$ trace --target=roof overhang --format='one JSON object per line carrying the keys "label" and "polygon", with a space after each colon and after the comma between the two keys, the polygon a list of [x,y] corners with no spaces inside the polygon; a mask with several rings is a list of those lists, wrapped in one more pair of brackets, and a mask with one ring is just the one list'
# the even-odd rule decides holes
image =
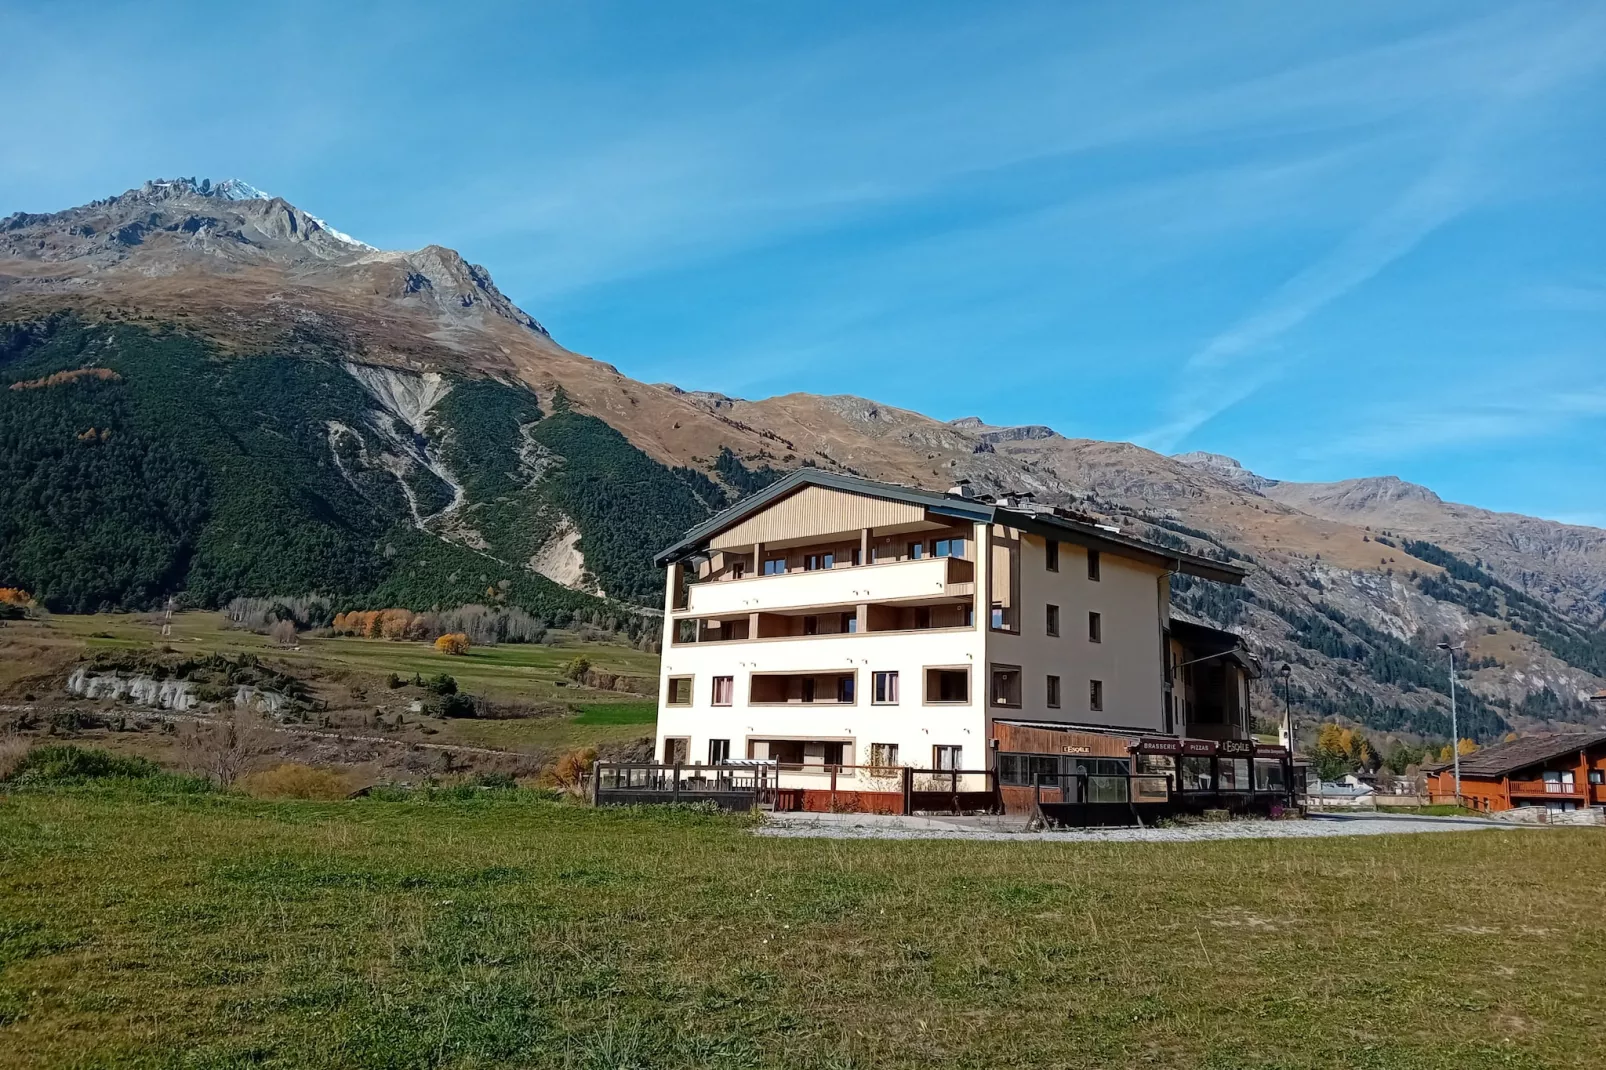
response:
{"label": "roof overhang", "polygon": [[1028,512],[899,485],[889,484],[812,468],[801,468],[690,529],[680,540],[655,556],[655,563],[661,567],[687,559],[705,550],[708,539],[807,486],[818,486],[847,492],[897,500],[920,506],[935,514],[974,522],[999,523],[1034,534],[1141,561],[1165,572],[1177,572],[1228,584],[1241,584],[1248,571],[1238,566],[1144,542],[1094,525],[1045,512]]}

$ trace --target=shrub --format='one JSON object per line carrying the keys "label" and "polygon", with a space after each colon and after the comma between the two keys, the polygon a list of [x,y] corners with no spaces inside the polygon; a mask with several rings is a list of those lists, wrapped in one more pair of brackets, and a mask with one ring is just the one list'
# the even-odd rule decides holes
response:
{"label": "shrub", "polygon": [[584,748],[567,752],[558,759],[553,768],[552,775],[553,780],[560,789],[572,793],[578,793],[581,789],[584,776],[592,770],[598,755],[595,748]]}
{"label": "shrub", "polygon": [[456,681],[452,676],[442,673],[426,681],[419,679],[415,674],[415,685],[424,687],[440,695],[448,695],[455,694],[458,689]]}
{"label": "shrub", "polygon": [[434,647],[437,652],[449,655],[466,655],[470,648],[470,641],[466,634],[460,632],[442,635],[435,640]]}
{"label": "shrub", "polygon": [[564,675],[571,680],[580,681],[591,668],[589,660],[582,655],[577,655],[569,661],[564,670]]}
{"label": "shrub", "polygon": [[249,796],[267,799],[315,799],[324,800],[343,799],[349,795],[350,789],[344,777],[332,770],[294,763],[284,763],[270,769],[250,774],[239,779],[239,787]]}
{"label": "shrub", "polygon": [[68,745],[49,745],[33,747],[15,763],[7,781],[18,784],[70,783],[109,778],[139,779],[159,775],[162,771],[158,765],[145,758],[120,756],[104,750]]}

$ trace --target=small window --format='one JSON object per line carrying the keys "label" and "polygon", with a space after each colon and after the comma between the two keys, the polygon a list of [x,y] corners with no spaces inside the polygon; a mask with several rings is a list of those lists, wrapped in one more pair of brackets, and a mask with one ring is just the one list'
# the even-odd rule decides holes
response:
{"label": "small window", "polygon": [[1002,630],[1004,627],[1004,608],[1000,605],[994,605],[991,610],[991,627],[996,630]]}
{"label": "small window", "polygon": [[1059,540],[1047,539],[1045,547],[1045,561],[1047,570],[1053,572],[1059,571]]}
{"label": "small window", "polygon": [[873,673],[872,678],[873,689],[872,696],[873,703],[890,705],[899,703],[899,673],[895,671],[881,671]]}
{"label": "small window", "polygon": [[695,619],[681,619],[676,622],[675,643],[695,643],[698,638],[699,622]]}
{"label": "small window", "polygon": [[1091,680],[1089,694],[1090,710],[1094,712],[1101,712],[1104,707],[1103,685],[1101,680]]}
{"label": "small window", "polygon": [[1060,633],[1060,611],[1058,605],[1048,604],[1046,608],[1046,634],[1051,637],[1058,637]]}
{"label": "small window", "polygon": [[1046,705],[1050,708],[1061,708],[1061,684],[1060,677],[1056,675],[1048,675],[1046,683]]}
{"label": "small window", "polygon": [[883,768],[897,766],[899,762],[899,744],[877,743],[872,743],[870,747],[870,763],[872,767]]}
{"label": "small window", "polygon": [[708,764],[713,765],[723,764],[729,761],[730,753],[730,739],[710,739],[708,745]]}
{"label": "small window", "polygon": [[739,580],[743,578],[745,573],[745,562],[737,561],[731,566],[731,575],[733,579]]}
{"label": "small window", "polygon": [[801,682],[801,701],[805,703],[814,703],[816,696],[816,680],[812,677],[805,677]]}
{"label": "small window", "polygon": [[837,702],[852,705],[855,701],[855,676],[849,675],[840,677],[837,681]]}
{"label": "small window", "polygon": [[1593,769],[1588,772],[1588,782],[1593,785],[1599,785],[1606,784],[1606,770]]}
{"label": "small window", "polygon": [[956,557],[963,558],[965,554],[965,538],[949,538],[947,539],[940,539],[935,542],[934,557]]}
{"label": "small window", "polygon": [[857,614],[852,612],[845,612],[840,615],[840,627],[839,629],[841,633],[852,634],[857,633]]}
{"label": "small window", "polygon": [[1096,612],[1090,612],[1088,616],[1088,638],[1091,643],[1102,643],[1102,618],[1100,613]]}
{"label": "small window", "polygon": [[906,548],[906,555],[908,559],[913,560],[923,559],[924,553],[924,542],[908,542]]}
{"label": "small window", "polygon": [[824,553],[822,554],[810,554],[805,556],[804,563],[805,571],[829,570],[834,567],[834,553]]}
{"label": "small window", "polygon": [[818,616],[808,615],[803,618],[803,634],[809,636],[818,635]]}
{"label": "small window", "polygon": [[850,551],[850,561],[852,566],[858,566],[862,564],[862,552],[860,548],[855,548]]}
{"label": "small window", "polygon": [[684,765],[690,763],[690,739],[685,737],[667,737],[664,741],[663,763],[667,765]]}
{"label": "small window", "polygon": [[967,603],[961,607],[962,627],[974,627],[974,611],[973,606]]}
{"label": "small window", "polygon": [[713,706],[729,706],[733,704],[733,676],[715,676],[712,680],[712,691],[711,700]]}
{"label": "small window", "polygon": [[1087,555],[1088,565],[1088,579],[1091,581],[1100,581],[1100,553],[1097,551],[1089,550]]}
{"label": "small window", "polygon": [[968,669],[958,668],[956,669],[927,669],[926,674],[925,702],[930,703],[969,703],[968,683],[969,679]]}
{"label": "small window", "polygon": [[1016,707],[1021,706],[1021,673],[1018,666],[995,666],[992,670],[992,680],[991,701],[993,706]]}
{"label": "small window", "polygon": [[689,706],[692,702],[692,686],[693,678],[689,676],[669,677],[668,684],[667,704],[673,706]]}
{"label": "small window", "polygon": [[961,769],[962,753],[962,747],[955,745],[935,745],[933,749],[933,769],[946,771]]}
{"label": "small window", "polygon": [[784,574],[786,571],[787,561],[784,557],[768,559],[764,561],[762,571],[765,576]]}

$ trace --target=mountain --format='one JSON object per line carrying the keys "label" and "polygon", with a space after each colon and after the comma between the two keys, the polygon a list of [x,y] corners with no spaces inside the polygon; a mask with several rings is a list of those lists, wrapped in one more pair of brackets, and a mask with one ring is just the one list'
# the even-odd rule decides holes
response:
{"label": "mountain", "polygon": [[[1592,717],[1580,698],[1606,684],[1606,533],[1446,504],[1427,491],[1383,479],[1320,487],[1267,480],[1216,454],[1166,457],[1132,445],[1066,437],[1045,426],[996,427],[975,416],[948,422],[859,397],[794,394],[754,401],[639,382],[565,348],[497,289],[488,271],[437,245],[412,252],[380,251],[245,183],[174,179],[69,210],[0,219],[0,497],[0,585],[24,586],[58,609],[151,606],[174,594],[197,604],[320,591],[347,608],[491,601],[518,605],[557,621],[577,616],[646,632],[662,586],[650,555],[686,527],[786,470],[805,464],[940,489],[963,477],[985,492],[1026,491],[1151,539],[1252,566],[1243,590],[1177,581],[1178,611],[1242,630],[1267,663],[1292,666],[1291,699],[1311,716],[1345,716],[1386,733],[1445,736],[1448,683],[1436,640],[1466,641],[1471,662],[1463,725],[1487,738],[1521,725]],[[1257,711],[1269,717],[1280,703],[1269,679],[1256,694]]]}

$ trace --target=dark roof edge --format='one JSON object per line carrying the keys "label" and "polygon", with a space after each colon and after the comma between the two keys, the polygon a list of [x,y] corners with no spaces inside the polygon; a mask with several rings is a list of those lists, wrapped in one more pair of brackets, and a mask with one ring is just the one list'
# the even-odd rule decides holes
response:
{"label": "dark roof edge", "polygon": [[679,541],[654,556],[654,563],[661,567],[683,559],[696,551],[699,544],[726,527],[805,486],[811,485],[909,502],[943,515],[983,522],[1000,522],[1032,533],[1144,561],[1163,569],[1230,584],[1240,584],[1248,572],[1243,568],[1152,544],[1089,524],[1045,512],[1025,512],[895,484],[891,484],[805,467],[796,470],[769,486],[745,498],[689,530]]}

